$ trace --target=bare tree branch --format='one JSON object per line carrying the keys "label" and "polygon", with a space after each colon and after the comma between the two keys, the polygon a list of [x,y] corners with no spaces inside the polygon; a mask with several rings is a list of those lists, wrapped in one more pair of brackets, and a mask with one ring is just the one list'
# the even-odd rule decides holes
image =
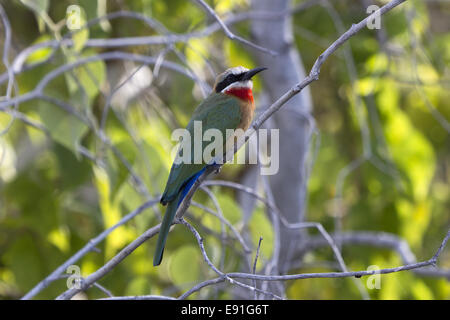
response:
{"label": "bare tree branch", "polygon": [[253,48],[272,55],[276,55],[276,52],[273,51],[262,47],[255,44],[241,37],[236,35],[230,31],[226,24],[222,21],[212,8],[202,0],[193,0],[198,4],[211,16],[218,22],[220,26],[223,30],[227,37],[232,40],[236,40],[244,44]]}
{"label": "bare tree branch", "polygon": [[197,285],[179,297],[179,299],[185,299],[190,295],[200,290],[205,287],[225,281],[224,276],[233,279],[248,279],[266,281],[283,281],[303,279],[334,278],[345,278],[352,277],[359,278],[376,274],[386,274],[422,268],[429,266],[434,266],[447,243],[450,237],[450,230],[449,230],[434,256],[426,261],[404,265],[398,267],[367,271],[341,272],[313,273],[306,273],[300,274],[271,276],[263,275],[257,275],[249,273],[228,273],[221,277],[205,281]]}
{"label": "bare tree branch", "polygon": [[95,282],[111,271],[113,268],[129,255],[144,242],[158,233],[160,228],[160,224],[156,226],[149,229],[144,233],[128,245],[102,267],[87,277],[85,279],[82,283],[79,288],[73,288],[68,290],[56,298],[59,300],[63,300],[72,298],[77,293],[85,290],[91,286]]}
{"label": "bare tree branch", "polygon": [[[323,64],[330,55],[332,54],[350,38],[356,34],[366,26],[368,21],[376,16],[384,14],[407,0],[393,0],[382,7],[358,23],[352,25],[352,27],[343,34],[326,49],[316,60],[308,76],[302,81],[293,87],[276,101],[259,116],[253,122],[252,126],[245,134],[245,139],[241,139],[240,143],[235,146],[235,152],[260,128],[263,123],[283,106],[287,101],[300,92],[307,86],[313,82],[319,79],[320,69]],[[218,169],[222,165],[211,165],[206,168],[203,174],[199,177],[190,190],[178,209],[177,213],[177,217],[181,218],[188,208],[191,200],[194,194],[198,188],[209,175]],[[224,163],[224,161],[216,161],[216,163]]]}
{"label": "bare tree branch", "polygon": [[96,237],[92,239],[81,249],[65,262],[52,272],[52,273],[39,283],[25,295],[21,298],[24,300],[30,299],[47,287],[49,284],[58,279],[59,276],[66,271],[69,266],[74,264],[78,261],[85,255],[92,250],[100,243],[112,232],[119,227],[135,217],[146,209],[157,204],[160,200],[150,200],[139,207],[125,216],[117,223],[111,227],[105,230]]}
{"label": "bare tree branch", "polygon": [[[384,239],[380,243],[399,252],[405,264],[399,267],[382,269],[378,271],[349,271],[340,252],[340,243],[345,244],[371,243],[378,246],[374,238],[353,235],[347,238],[345,234],[330,235],[320,223],[312,222],[291,223],[284,219],[277,208],[270,188],[265,188],[265,197],[259,195],[255,190],[233,182],[221,181],[206,181],[208,175],[219,169],[222,165],[211,165],[197,180],[178,210],[174,224],[183,224],[195,236],[206,264],[219,277],[199,283],[181,295],[178,299],[184,299],[206,287],[222,283],[234,285],[254,293],[254,298],[269,296],[276,299],[283,299],[285,291],[283,281],[312,278],[331,278],[360,277],[377,273],[384,274],[409,270],[425,275],[449,277],[449,270],[433,269],[449,238],[450,230],[435,255],[428,260],[417,263],[407,243],[397,239],[388,241]],[[152,28],[163,34],[159,36],[110,39],[87,39],[85,46],[98,48],[121,47],[132,45],[167,44],[168,46],[156,57],[140,55],[117,51],[100,53],[92,56],[79,58],[75,61],[58,67],[45,75],[34,89],[24,94],[13,97],[14,76],[37,66],[25,64],[27,57],[38,49],[49,47],[53,49],[53,53],[59,48],[72,45],[71,34],[26,48],[9,64],[8,54],[11,44],[11,32],[8,18],[0,4],[0,15],[5,31],[5,39],[3,51],[3,62],[7,72],[0,76],[0,84],[8,80],[6,99],[0,99],[0,111],[8,112],[16,118],[31,126],[48,133],[46,128],[30,119],[18,110],[19,104],[35,99],[41,99],[56,105],[84,123],[106,144],[125,166],[136,184],[145,189],[142,179],[134,171],[133,166],[110,141],[104,132],[111,98],[115,91],[132,77],[130,76],[107,96],[99,130],[93,122],[69,104],[45,93],[46,87],[58,77],[88,63],[101,60],[128,60],[155,66],[154,72],[158,73],[160,67],[177,72],[195,81],[206,92],[212,89],[186,65],[180,53],[181,64],[166,60],[165,55],[169,50],[176,51],[173,44],[177,42],[186,42],[193,38],[203,37],[221,29],[229,39],[237,41],[262,52],[274,55],[274,51],[259,46],[232,33],[228,26],[238,22],[250,19],[276,19],[305,9],[318,3],[314,1],[306,1],[292,8],[278,12],[246,12],[234,15],[222,20],[214,10],[204,0],[195,0],[216,22],[199,31],[183,34],[172,34],[158,21],[136,13],[120,11],[90,21],[82,28],[87,28],[103,19],[127,17],[144,21]],[[273,258],[263,274],[257,274],[256,267],[260,252],[262,238],[260,238],[252,268],[251,263],[251,246],[247,244],[237,228],[224,217],[217,199],[208,187],[214,185],[229,187],[248,193],[265,204],[275,229],[278,222],[289,229],[315,228],[320,232],[321,237],[309,237],[297,254],[323,246],[330,246],[341,272],[309,273],[286,275],[281,275]],[[249,272],[234,272],[228,273],[224,271],[224,255],[222,255],[219,268],[215,266],[207,255],[202,238],[195,228],[182,218],[192,204],[219,218],[221,226],[221,234],[214,231],[216,236],[223,240],[222,244],[224,248],[228,227],[232,240],[237,239],[242,248],[247,261]],[[319,78],[321,68],[325,61],[351,38],[365,27],[368,21],[377,15],[381,16],[407,0],[393,0],[343,33],[342,24],[337,19],[341,36],[335,41],[318,57],[308,75],[280,97],[268,108],[256,118],[243,141],[234,148],[236,152],[267,120],[293,97]],[[174,299],[172,297],[151,295],[122,297],[113,297],[110,291],[97,282],[111,271],[138,247],[159,232],[159,225],[151,228],[129,244],[102,267],[81,281],[81,288],[72,288],[61,294],[57,299],[69,299],[76,294],[94,286],[103,291],[112,300]],[[50,283],[62,277],[65,270],[91,251],[113,231],[146,209],[156,204],[158,200],[150,200],[124,217],[116,224],[94,238],[75,254],[27,293],[22,299],[30,299],[47,287]],[[365,151],[363,156],[351,164],[340,176],[338,183],[341,189],[346,175],[357,167],[371,155],[370,136],[368,141],[367,123],[361,123]],[[191,200],[199,186],[203,189],[214,204],[215,211]],[[274,282],[283,289],[282,295],[266,290],[266,286],[257,287],[257,281],[262,281],[265,286],[269,282]],[[83,146],[79,146],[80,153],[93,161],[98,161],[97,156]],[[354,76],[354,65],[350,60],[350,74]],[[280,244],[276,243],[274,253],[276,257]],[[10,110],[13,105],[16,109]]]}
{"label": "bare tree branch", "polygon": [[[414,254],[406,241],[398,236],[384,232],[378,232],[361,231],[357,232],[345,232],[341,234],[332,234],[331,236],[335,241],[339,241],[344,246],[352,246],[363,245],[382,248],[388,248],[397,252],[400,256],[404,264],[415,264],[417,260]],[[433,265],[433,268],[424,268],[413,270],[416,274],[429,277],[442,277],[450,279],[450,269],[445,269],[435,268]],[[302,255],[307,252],[330,244],[321,237],[310,237],[307,242],[298,249],[298,253]],[[441,245],[438,257],[444,246]],[[444,244],[445,247],[446,240]]]}

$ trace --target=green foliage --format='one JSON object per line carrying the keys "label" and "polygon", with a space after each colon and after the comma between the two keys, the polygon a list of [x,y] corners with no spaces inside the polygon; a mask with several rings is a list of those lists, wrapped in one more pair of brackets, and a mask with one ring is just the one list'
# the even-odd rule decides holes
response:
{"label": "green foliage", "polygon": [[39,101],[39,114],[42,122],[49,130],[53,139],[71,150],[75,151],[83,135],[87,132],[88,128],[85,124],[71,115],[55,106],[45,102]]}
{"label": "green foliage", "polygon": [[[114,70],[135,67],[128,61],[93,61],[67,71],[50,81],[43,93],[69,104],[85,121],[69,113],[58,105],[43,99],[36,99],[20,104],[19,111],[29,119],[45,127],[45,132],[16,119],[0,140],[0,299],[19,298],[94,237],[150,198],[158,197],[164,188],[172,161],[172,130],[186,125],[194,109],[202,99],[198,86],[182,74],[148,66],[152,76],[151,86],[125,104],[116,102],[117,91],[109,102],[108,95],[120,83]],[[320,221],[329,232],[334,230],[337,182],[344,168],[364,153],[361,129],[368,129],[371,155],[378,162],[366,161],[346,176],[343,182],[341,205],[344,231],[361,230],[391,232],[405,239],[419,260],[431,258],[448,228],[448,208],[450,203],[448,133],[433,116],[430,105],[446,119],[450,119],[448,80],[450,59],[450,36],[448,32],[432,33],[434,9],[421,1],[412,1],[406,7],[417,13],[409,22],[402,7],[383,17],[383,27],[389,40],[382,48],[374,31],[364,30],[349,42],[349,52],[355,65],[357,78],[352,81],[342,48],[323,65],[319,81],[311,87],[315,117],[320,134],[311,143],[320,142],[308,186],[307,221]],[[196,32],[213,22],[192,1],[106,1],[106,8],[98,1],[21,0],[4,4],[12,25],[14,55],[26,47],[47,41],[61,39],[68,31],[61,21],[65,18],[67,6],[76,3],[82,7],[81,23],[96,18],[104,12],[135,11],[158,20],[173,33]],[[147,241],[99,282],[116,295],[181,294],[198,282],[217,276],[205,264],[192,233],[178,224],[168,239],[164,260],[159,268],[153,268],[151,262],[155,244],[154,239]],[[160,35],[159,30],[135,19],[119,18],[72,33],[73,46],[39,49],[25,59],[26,65],[37,65],[16,76],[18,96],[32,92],[43,78],[57,68],[110,49],[86,47],[88,39]],[[128,52],[153,56],[183,64],[212,85],[213,79],[210,69],[217,72],[234,65],[256,66],[251,50],[239,43],[231,41],[219,31],[207,37],[193,39],[173,45],[186,59],[186,64],[162,45],[119,48]],[[213,190],[225,218],[251,242],[253,259],[259,238],[263,238],[257,270],[265,266],[273,254],[274,230],[266,207],[258,201],[246,224],[236,193],[222,186]],[[241,245],[230,228],[221,224],[219,219],[199,208],[191,206],[188,219],[202,235],[206,250],[214,264],[227,272],[239,270],[244,263]],[[298,48],[307,72],[324,47],[338,37],[334,22],[325,8],[318,5],[293,15],[294,48]],[[154,206],[117,229],[93,251],[77,262],[84,276],[97,270],[134,239],[159,222],[163,206]],[[381,289],[367,289],[372,299],[450,299],[450,284],[444,279],[424,278],[408,272],[381,276]],[[360,299],[360,294],[351,279],[311,279],[287,282],[288,299]],[[350,270],[365,270],[368,266],[393,267],[403,263],[397,254],[387,249],[350,246],[343,249],[343,256]],[[336,1],[333,5],[347,27],[365,17],[360,2]],[[313,263],[335,261],[331,250],[327,248],[307,255],[304,260],[312,265],[292,272],[324,272],[332,269]],[[208,1],[220,15],[248,10],[248,0]],[[237,182],[247,167],[226,164],[218,178]],[[66,289],[65,278],[54,282],[36,297],[46,299],[53,298]],[[229,291],[207,287],[190,298],[233,298]],[[193,199],[215,211],[215,204],[200,190]],[[249,23],[245,21],[232,27],[238,33],[251,38]],[[14,118],[8,113],[0,112],[0,129],[6,128]],[[87,290],[87,298],[102,298],[105,294],[94,288]],[[100,129],[105,106],[111,103],[103,134]],[[257,106],[262,88],[261,81],[255,80],[255,95]],[[448,254],[441,257],[439,266],[449,268]],[[416,51],[411,48],[412,35],[419,47]],[[424,83],[418,87],[410,83],[417,79]],[[361,117],[366,120],[367,128],[362,127]],[[6,82],[0,88],[6,93]],[[364,277],[360,284],[368,286]],[[1,64],[0,73],[7,71]]]}
{"label": "green foliage", "polygon": [[187,245],[183,246],[172,253],[169,264],[170,274],[171,279],[175,285],[181,285],[186,284],[193,283],[199,279],[200,271],[201,255],[196,246],[191,246]]}
{"label": "green foliage", "polygon": [[[42,48],[35,51],[28,56],[26,62],[30,64],[32,64],[46,61],[50,56],[52,52],[52,49],[47,47],[42,47]],[[51,36],[46,34],[45,34],[37,38],[34,44],[36,44],[44,42],[51,40]]]}

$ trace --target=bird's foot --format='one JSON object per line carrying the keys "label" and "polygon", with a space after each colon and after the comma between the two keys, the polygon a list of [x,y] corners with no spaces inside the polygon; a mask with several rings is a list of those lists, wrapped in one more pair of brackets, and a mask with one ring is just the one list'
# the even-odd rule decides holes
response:
{"label": "bird's foot", "polygon": [[213,169],[215,174],[216,174],[220,173],[222,166],[222,165],[214,163],[215,164],[212,164]]}

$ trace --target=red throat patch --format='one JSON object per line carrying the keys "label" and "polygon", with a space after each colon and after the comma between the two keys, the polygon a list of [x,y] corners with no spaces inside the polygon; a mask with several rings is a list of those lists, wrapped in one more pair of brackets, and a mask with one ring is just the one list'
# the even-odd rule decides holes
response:
{"label": "red throat patch", "polygon": [[225,94],[231,95],[241,99],[245,101],[253,102],[253,98],[252,91],[250,88],[240,87],[235,87],[234,88],[230,88],[230,89],[225,91]]}

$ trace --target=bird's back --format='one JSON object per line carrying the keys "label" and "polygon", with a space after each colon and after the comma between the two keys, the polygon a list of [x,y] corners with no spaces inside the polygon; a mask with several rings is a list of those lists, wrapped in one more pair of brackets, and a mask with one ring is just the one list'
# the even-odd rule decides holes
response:
{"label": "bird's back", "polygon": [[[177,161],[172,165],[168,180],[161,201],[164,204],[173,200],[187,181],[207,165],[203,158],[203,154],[201,155],[201,163],[194,163],[194,138],[198,138],[202,139],[201,148],[202,154],[206,147],[211,141],[203,141],[203,135],[206,130],[211,129],[218,129],[222,134],[224,145],[226,140],[226,129],[234,129],[238,128],[242,118],[241,113],[241,101],[235,97],[220,93],[212,93],[196,108],[186,128],[191,137],[190,146],[191,154],[190,163],[180,163]],[[201,137],[194,137],[194,121],[200,121],[202,126]],[[177,157],[180,157],[181,146],[177,153]]]}

